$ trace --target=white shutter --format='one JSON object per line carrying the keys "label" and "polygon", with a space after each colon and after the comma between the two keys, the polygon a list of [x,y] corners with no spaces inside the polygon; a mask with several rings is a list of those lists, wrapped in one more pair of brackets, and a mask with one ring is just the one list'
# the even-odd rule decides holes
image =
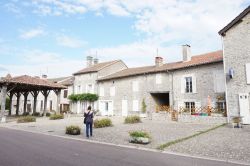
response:
{"label": "white shutter", "polygon": [[156,84],[161,84],[162,82],[162,80],[161,73],[157,73],[159,74],[156,74]]}
{"label": "white shutter", "polygon": [[201,106],[201,102],[195,102],[195,108],[199,109]]}
{"label": "white shutter", "polygon": [[185,93],[185,77],[183,76],[182,75],[180,83],[181,85],[181,93]]}
{"label": "white shutter", "polygon": [[102,98],[104,95],[104,88],[102,87],[101,86],[99,90],[99,94]]}
{"label": "white shutter", "polygon": [[193,85],[192,89],[193,87],[193,93],[197,93],[196,79],[196,76],[194,75],[192,75],[192,87]]}
{"label": "white shutter", "polygon": [[246,76],[247,84],[250,84],[250,63],[247,63],[246,66]]}
{"label": "white shutter", "polygon": [[94,84],[92,84],[91,94],[92,93],[94,93]]}
{"label": "white shutter", "polygon": [[132,86],[133,84],[132,88],[133,86],[133,92],[138,92],[139,90],[138,81],[133,81]]}
{"label": "white shutter", "polygon": [[184,106],[184,102],[182,101],[178,101],[178,111],[182,108],[183,110]]}
{"label": "white shutter", "polygon": [[110,88],[110,96],[115,96],[115,87],[113,86],[111,87]]}
{"label": "white shutter", "polygon": [[138,100],[133,100],[133,111],[139,111],[139,105]]}

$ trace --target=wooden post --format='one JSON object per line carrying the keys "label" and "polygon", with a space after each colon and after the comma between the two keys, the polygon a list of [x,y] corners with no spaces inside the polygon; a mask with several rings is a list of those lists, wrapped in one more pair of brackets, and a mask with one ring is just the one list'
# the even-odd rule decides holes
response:
{"label": "wooden post", "polygon": [[14,96],[13,92],[10,92],[10,105],[9,116],[11,116],[12,110],[12,104],[13,94]]}
{"label": "wooden post", "polygon": [[42,91],[41,91],[44,96],[44,106],[43,115],[46,116],[47,108],[47,102],[48,96],[50,91],[48,90],[44,90]]}
{"label": "wooden post", "polygon": [[16,115],[19,115],[19,111],[20,97],[21,96],[20,92],[17,92],[16,97],[17,97],[16,108]]}
{"label": "wooden post", "polygon": [[33,104],[33,116],[36,112],[37,100],[37,99],[39,92],[40,91],[35,91],[31,92],[31,93],[34,99]]}
{"label": "wooden post", "polygon": [[5,85],[4,84],[1,90],[1,121],[2,123],[6,122],[5,111],[6,100],[7,92],[7,86]]}
{"label": "wooden post", "polygon": [[57,103],[56,112],[59,113],[60,113],[60,103],[61,95],[61,91],[59,88],[58,90],[54,90],[54,91],[57,96]]}
{"label": "wooden post", "polygon": [[27,99],[29,92],[25,92],[23,93],[24,99],[24,103],[23,114],[26,115],[27,107]]}

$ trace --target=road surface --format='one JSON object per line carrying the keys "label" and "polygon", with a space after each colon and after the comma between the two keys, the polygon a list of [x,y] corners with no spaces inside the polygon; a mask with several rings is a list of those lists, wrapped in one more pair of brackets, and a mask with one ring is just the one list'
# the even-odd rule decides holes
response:
{"label": "road surface", "polygon": [[118,147],[115,146],[98,144],[81,141],[67,139],[51,136],[8,129],[0,127],[0,166],[196,166],[194,165],[201,166],[230,166],[237,165],[231,163],[186,157],[176,155],[152,152],[128,148]]}

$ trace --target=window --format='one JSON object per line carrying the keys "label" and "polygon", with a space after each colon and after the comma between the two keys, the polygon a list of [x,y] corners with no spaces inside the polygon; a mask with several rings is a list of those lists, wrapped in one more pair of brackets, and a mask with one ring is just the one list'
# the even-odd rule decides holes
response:
{"label": "window", "polygon": [[217,102],[217,106],[218,112],[224,112],[225,110],[225,102],[221,101],[223,102]]}
{"label": "window", "polygon": [[67,98],[68,94],[68,90],[64,90],[64,95],[63,93],[64,98]]}
{"label": "window", "polygon": [[133,83],[133,92],[138,92],[139,88],[138,83],[138,81],[133,81],[132,85]]}
{"label": "window", "polygon": [[161,84],[162,83],[162,79],[161,74],[156,74],[156,84]]}
{"label": "window", "polygon": [[133,111],[137,111],[135,112],[139,111],[139,105],[138,100],[133,100]]}
{"label": "window", "polygon": [[185,92],[188,93],[192,93],[193,91],[193,86],[192,83],[193,85],[192,81],[192,77],[185,77]]}
{"label": "window", "polygon": [[102,96],[104,96],[104,88],[102,87],[100,87],[99,91],[99,95]]}
{"label": "window", "polygon": [[40,110],[42,111],[43,109],[43,100],[41,100]]}
{"label": "window", "polygon": [[185,108],[187,112],[191,112],[191,114],[195,112],[195,102],[185,102]]}
{"label": "window", "polygon": [[105,111],[108,111],[109,110],[109,106],[108,102],[105,102]]}
{"label": "window", "polygon": [[247,63],[246,66],[246,76],[247,84],[250,84],[250,63]]}
{"label": "window", "polygon": [[110,96],[115,96],[115,87],[113,86],[111,87],[110,88]]}

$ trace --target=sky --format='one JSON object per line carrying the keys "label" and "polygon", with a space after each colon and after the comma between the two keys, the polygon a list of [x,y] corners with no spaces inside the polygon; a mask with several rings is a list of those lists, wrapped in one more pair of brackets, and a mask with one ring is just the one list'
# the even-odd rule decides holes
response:
{"label": "sky", "polygon": [[121,59],[130,67],[153,65],[155,56],[162,56],[165,63],[182,60],[181,45],[187,44],[191,45],[191,50],[193,55],[197,55],[222,49],[222,42],[218,32],[247,7],[250,5],[250,0],[137,0],[139,1],[131,0],[0,0],[0,77],[9,73],[13,76],[22,75],[40,76],[46,73],[50,78],[55,77],[68,76],[86,66],[86,56],[90,56],[97,57],[100,62],[116,60]]}

